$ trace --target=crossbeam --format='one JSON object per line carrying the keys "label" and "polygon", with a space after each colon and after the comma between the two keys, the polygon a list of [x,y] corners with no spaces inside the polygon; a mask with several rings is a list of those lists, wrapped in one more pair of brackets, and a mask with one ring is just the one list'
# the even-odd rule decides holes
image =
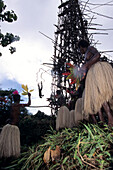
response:
{"label": "crossbeam", "polygon": [[51,107],[49,106],[29,106],[30,108],[34,108],[45,107]]}

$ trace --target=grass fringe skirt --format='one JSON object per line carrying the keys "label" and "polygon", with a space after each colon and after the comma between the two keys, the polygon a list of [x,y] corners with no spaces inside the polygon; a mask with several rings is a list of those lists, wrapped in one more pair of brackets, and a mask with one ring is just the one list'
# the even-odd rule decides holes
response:
{"label": "grass fringe skirt", "polygon": [[8,124],[4,126],[1,132],[0,137],[0,158],[5,157],[12,157],[10,156],[18,157],[20,154],[20,132],[18,127],[14,125],[13,125]]}
{"label": "grass fringe skirt", "polygon": [[82,104],[83,106],[82,102],[83,102],[82,98],[79,98],[76,102],[75,106],[74,117],[75,124],[78,125],[80,120],[81,122],[83,119],[83,108]]}
{"label": "grass fringe skirt", "polygon": [[89,70],[87,74],[86,80],[85,83],[85,87],[84,104],[84,112],[86,115],[89,114],[96,114],[101,108],[104,102],[107,102],[112,98],[113,94],[113,69],[109,63],[105,62],[98,62],[92,66]]}
{"label": "grass fringe skirt", "polygon": [[65,106],[61,106],[58,112],[58,114],[56,120],[56,130],[60,130],[58,129],[63,128],[69,127],[69,109]]}

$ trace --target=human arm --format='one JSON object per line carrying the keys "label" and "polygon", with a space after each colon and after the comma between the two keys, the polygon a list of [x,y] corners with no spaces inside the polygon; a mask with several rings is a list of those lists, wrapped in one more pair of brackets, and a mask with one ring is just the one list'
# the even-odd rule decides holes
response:
{"label": "human arm", "polygon": [[31,93],[28,92],[28,103],[24,104],[20,104],[20,106],[26,107],[31,105]]}
{"label": "human arm", "polygon": [[28,92],[28,101],[27,106],[30,106],[31,104],[31,93]]}
{"label": "human arm", "polygon": [[100,57],[100,53],[97,51],[98,50],[93,47],[90,47],[86,55],[86,62],[81,68],[81,70],[89,70],[90,67],[98,61],[99,61]]}

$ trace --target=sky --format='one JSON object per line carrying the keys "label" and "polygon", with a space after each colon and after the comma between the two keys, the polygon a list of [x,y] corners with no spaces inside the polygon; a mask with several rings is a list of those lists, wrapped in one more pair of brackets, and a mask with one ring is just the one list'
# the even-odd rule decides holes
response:
{"label": "sky", "polygon": [[[43,106],[49,104],[46,99],[50,97],[51,91],[51,68],[48,67],[42,64],[44,63],[48,63],[52,62],[51,58],[54,53],[54,49],[52,41],[39,33],[41,32],[45,34],[54,40],[54,33],[56,29],[54,24],[57,24],[58,18],[58,7],[60,4],[60,0],[22,0],[24,1],[16,0],[3,0],[7,6],[6,10],[14,10],[18,17],[17,21],[12,23],[7,23],[5,22],[1,23],[1,29],[3,33],[9,32],[20,37],[20,41],[12,43],[12,46],[16,47],[16,51],[12,56],[8,50],[10,45],[5,48],[1,48],[3,54],[0,58],[0,88],[5,89],[16,88],[21,95],[22,89],[21,84],[27,84],[29,89],[35,89],[31,94],[31,106]],[[109,33],[108,35],[95,35],[94,37],[95,41],[99,41],[101,44],[97,46],[100,51],[104,51],[113,50],[113,30],[108,31],[101,31]],[[93,11],[109,16],[113,17],[113,1],[101,0],[89,0],[90,3],[104,4],[105,3],[110,2],[111,5],[104,5],[100,7],[99,5],[95,6],[90,4],[90,8],[94,10]],[[109,19],[95,14],[95,19],[92,21],[98,24],[102,24],[102,26],[97,28],[106,29],[113,28],[113,19]],[[44,112],[49,115],[51,114],[51,110],[47,107],[47,108],[42,107],[40,108],[30,108],[29,111],[34,114],[39,110]],[[43,81],[43,88],[42,92],[45,96],[41,99],[39,98],[38,93],[38,89],[37,84]],[[24,102],[27,102],[27,95],[25,99],[24,97]],[[109,56],[112,57],[113,53],[109,53]],[[21,98],[23,99],[23,95]],[[87,13],[89,12],[84,11]]]}
{"label": "sky", "polygon": [[[113,0],[110,1],[111,0],[90,0],[87,2],[94,4],[106,4],[106,5],[90,5],[90,9],[94,12],[96,12],[89,15],[94,16],[94,18],[96,19],[92,20],[92,23],[100,24],[103,26],[96,26],[97,29],[113,29]],[[113,50],[113,43],[112,45],[113,39],[113,30],[109,30],[105,31],[97,30],[99,31],[93,31],[95,32],[108,33],[108,35],[104,35],[100,34],[96,35],[95,33],[94,38],[97,43],[98,40],[100,44],[95,47],[97,47],[99,51],[106,51]],[[109,18],[94,14],[97,13],[98,13],[102,15],[108,16]],[[113,53],[109,53],[108,55],[112,55],[113,57]],[[107,5],[108,2],[109,2],[109,5]]]}

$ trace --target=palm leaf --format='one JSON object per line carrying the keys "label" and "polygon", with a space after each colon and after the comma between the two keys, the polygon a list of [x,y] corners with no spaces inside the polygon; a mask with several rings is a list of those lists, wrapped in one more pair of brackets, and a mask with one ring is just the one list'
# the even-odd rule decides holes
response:
{"label": "palm leaf", "polygon": [[27,93],[28,91],[28,86],[23,84],[22,83],[22,87]]}

